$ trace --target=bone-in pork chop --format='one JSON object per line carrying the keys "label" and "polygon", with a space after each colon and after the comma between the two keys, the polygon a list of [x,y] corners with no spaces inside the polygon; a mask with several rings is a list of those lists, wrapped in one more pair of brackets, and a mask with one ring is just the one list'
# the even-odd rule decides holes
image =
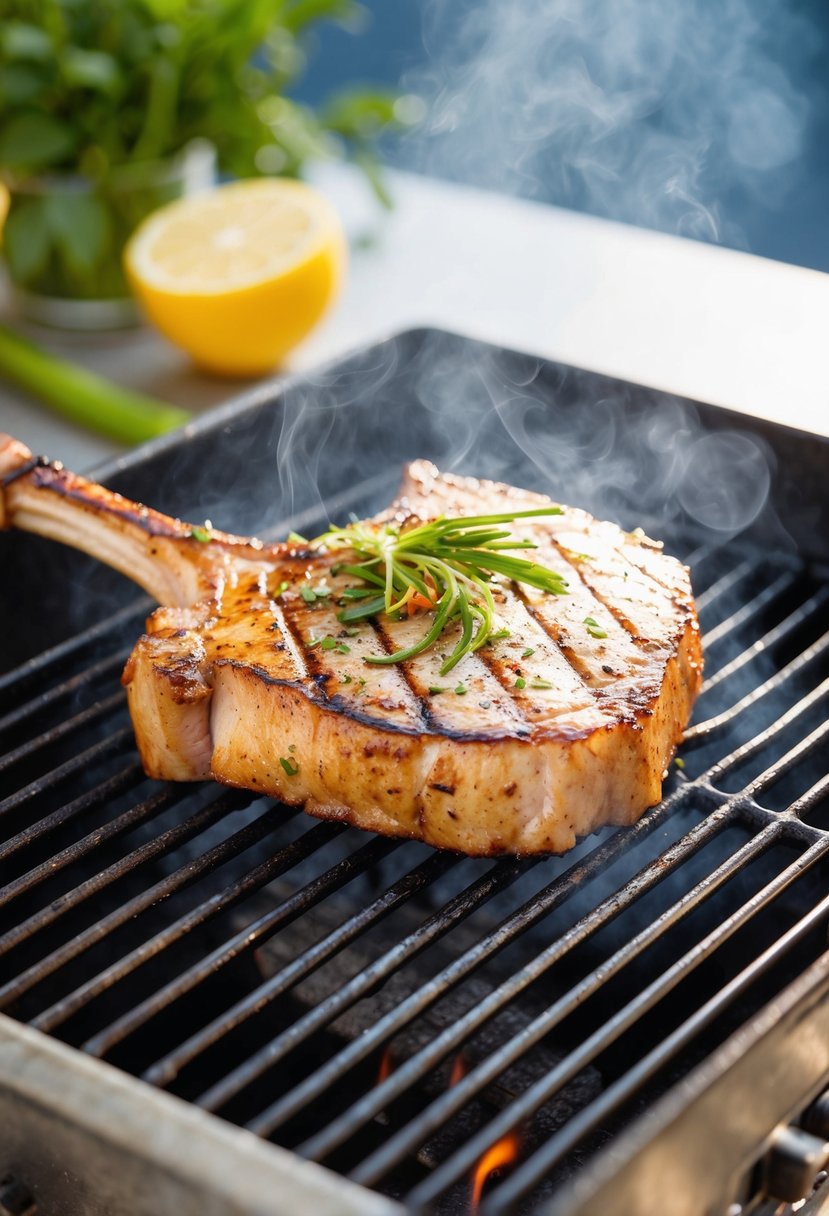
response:
{"label": "bone-in pork chop", "polygon": [[[522,521],[520,534],[536,544],[532,560],[567,579],[567,593],[556,595],[502,578],[493,583],[499,627],[482,647],[465,655],[448,675],[440,674],[461,633],[461,621],[451,621],[435,645],[406,661],[377,666],[365,661],[405,649],[422,637],[429,612],[395,618],[383,614],[344,625],[340,619],[343,594],[355,581],[343,568],[343,554],[296,543],[269,545],[173,520],[32,456],[22,445],[0,436],[0,525],[39,532],[92,553],[134,579],[161,603],[130,657],[123,676],[141,758],[148,774],[159,779],[218,781],[268,794],[322,817],[473,854],[561,852],[604,824],[631,824],[660,799],[662,777],[686,726],[702,677],[698,627],[687,570],[652,541],[574,509]],[[499,484],[442,474],[424,461],[408,466],[400,497],[376,522],[407,528],[411,521],[550,507],[549,499]]]}

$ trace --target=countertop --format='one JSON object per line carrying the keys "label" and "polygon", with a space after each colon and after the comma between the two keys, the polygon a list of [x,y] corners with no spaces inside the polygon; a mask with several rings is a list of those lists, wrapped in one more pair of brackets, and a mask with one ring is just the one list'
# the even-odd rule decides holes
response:
{"label": "countertop", "polygon": [[[344,295],[314,335],[296,350],[284,372],[298,372],[400,330],[426,323],[829,435],[829,373],[826,332],[829,321],[829,275],[745,254],[410,174],[389,174],[396,206],[388,215],[380,210],[362,178],[348,166],[328,166],[313,179],[338,207],[351,243],[351,263]],[[94,337],[29,329],[44,345],[119,381],[199,411],[226,400],[250,385],[210,378],[194,370],[183,356],[147,328]],[[0,425],[34,448],[82,472],[122,450],[116,444],[74,427],[5,386],[0,386]]]}

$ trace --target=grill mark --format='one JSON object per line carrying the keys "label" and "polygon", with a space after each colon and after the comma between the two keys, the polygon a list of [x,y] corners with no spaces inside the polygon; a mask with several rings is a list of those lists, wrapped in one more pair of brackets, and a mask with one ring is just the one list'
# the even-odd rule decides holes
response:
{"label": "grill mark", "polygon": [[[432,710],[432,698],[411,666],[406,662],[397,666],[419,707],[424,721],[424,728],[441,737],[450,738],[460,742],[487,741],[510,738],[526,739],[531,733],[532,727],[517,710],[514,699],[510,698],[507,709],[517,712],[517,720],[504,722],[498,729],[463,729],[448,723]],[[394,653],[396,646],[380,621],[372,620],[372,624],[377,632],[386,653]],[[453,681],[453,674],[440,678]],[[483,654],[480,650],[474,657],[479,660]]]}
{"label": "grill mark", "polygon": [[[583,578],[583,583],[594,597],[625,631],[639,649],[649,652],[665,649],[663,645],[653,639],[642,635],[631,620],[626,616],[623,609],[612,599],[601,593],[588,579]],[[685,619],[683,615],[682,628],[685,624]],[[681,628],[678,633],[682,632]]]}
{"label": "grill mark", "polygon": [[[634,623],[627,618],[622,608],[613,600],[598,591],[593,583],[581,568],[567,556],[566,549],[551,532],[548,539],[570,569],[574,571],[582,584],[602,607],[608,612],[625,632],[640,649],[651,650],[659,644],[637,632]],[[618,547],[615,552],[630,566],[659,588],[662,593],[667,589],[651,578],[647,572],[635,565]],[[673,603],[674,597],[672,593],[671,598]]]}
{"label": "grill mark", "polygon": [[492,647],[484,645],[476,654],[481,662],[504,690],[509,700],[509,704],[515,711],[518,717],[516,729],[521,737],[525,737],[534,733],[534,724],[526,715],[524,708],[527,698],[520,695],[520,691],[514,688],[515,673],[509,668],[513,687],[508,686],[507,664],[497,655]]}
{"label": "grill mark", "polygon": [[[410,668],[408,663],[399,663],[395,665],[415,702],[424,731],[431,730],[436,733],[440,733],[442,729],[431,710],[429,694],[422,692],[419,683]],[[380,646],[387,655],[393,654],[398,647],[378,618],[372,617],[369,621]]]}
{"label": "grill mark", "polygon": [[318,692],[327,699],[327,695],[324,688],[320,683],[318,669],[312,672],[309,660],[314,653],[307,650],[302,640],[299,628],[288,603],[284,604],[279,604],[273,601],[273,610],[275,618],[279,621],[283,637],[288,647],[297,669],[297,676],[300,681],[312,683]]}
{"label": "grill mark", "polygon": [[534,606],[529,603],[519,586],[515,592],[517,599],[527,613],[537,624],[578,678],[582,686],[596,704],[602,706],[601,690],[592,685],[589,672],[580,661],[577,653],[568,645],[562,642],[560,625],[551,621],[545,621]]}

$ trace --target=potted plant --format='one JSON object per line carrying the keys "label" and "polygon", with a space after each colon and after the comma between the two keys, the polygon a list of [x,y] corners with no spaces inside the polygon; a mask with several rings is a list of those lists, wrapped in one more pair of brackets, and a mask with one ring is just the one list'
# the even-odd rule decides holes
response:
{"label": "potted plant", "polygon": [[183,193],[205,188],[213,182],[215,166],[229,175],[298,174],[307,160],[351,152],[377,182],[371,148],[376,135],[400,119],[395,96],[373,89],[340,94],[317,113],[285,96],[304,64],[300,40],[309,26],[323,19],[350,22],[359,10],[353,0],[72,0],[6,0],[0,35],[0,173],[10,196],[2,244],[9,276],[23,312],[46,323],[85,328],[118,325],[132,319],[133,312],[121,266],[121,249],[134,228],[153,208]]}

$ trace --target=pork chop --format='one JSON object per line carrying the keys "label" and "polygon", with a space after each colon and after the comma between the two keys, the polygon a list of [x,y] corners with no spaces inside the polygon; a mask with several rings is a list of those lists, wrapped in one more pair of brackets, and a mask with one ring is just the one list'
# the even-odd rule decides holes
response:
{"label": "pork chop", "polygon": [[[662,777],[686,726],[701,680],[702,663],[697,620],[687,570],[641,533],[629,533],[575,509],[522,522],[521,533],[537,544],[534,560],[567,578],[568,594],[555,595],[501,579],[496,588],[499,629],[482,648],[464,656],[448,677],[439,672],[460,634],[460,623],[451,624],[433,647],[404,662],[375,667],[364,660],[405,648],[424,634],[424,615],[395,619],[383,614],[344,627],[338,616],[340,596],[355,580],[342,571],[342,555],[292,542],[275,545],[192,526],[134,503],[32,455],[17,442],[0,436],[0,525],[39,532],[89,552],[131,577],[160,601],[122,674],[141,759],[149,776],[175,780],[214,780],[277,797],[314,815],[473,854],[560,852],[605,824],[631,824],[660,799]],[[550,507],[550,499],[497,483],[443,474],[421,460],[407,467],[401,494],[377,524]]]}

